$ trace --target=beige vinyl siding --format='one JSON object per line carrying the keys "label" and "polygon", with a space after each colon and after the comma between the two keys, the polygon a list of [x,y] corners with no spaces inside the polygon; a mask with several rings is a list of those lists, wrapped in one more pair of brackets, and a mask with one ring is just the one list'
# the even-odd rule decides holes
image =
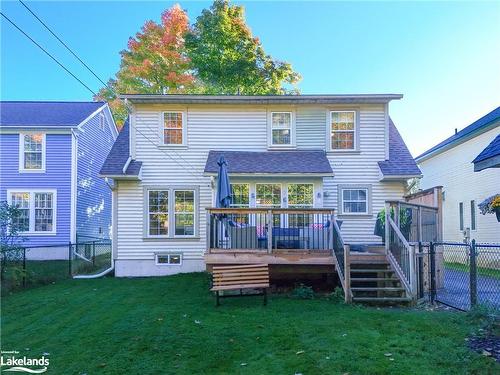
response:
{"label": "beige vinyl siding", "polygon": [[476,205],[476,230],[471,230],[471,239],[481,242],[500,242],[499,225],[494,214],[481,215],[477,206],[486,198],[500,192],[500,169],[487,169],[480,172],[474,172],[472,161],[500,132],[500,123],[496,128],[492,129],[423,162],[419,164],[424,176],[420,187],[424,189],[439,185],[443,186],[444,197],[443,204],[443,239],[450,241],[463,241],[463,236],[459,222],[459,203],[463,201],[464,213],[464,228],[471,227],[471,216],[470,201],[474,200]]}
{"label": "beige vinyl siding", "polygon": [[[269,110],[266,106],[187,106],[137,105],[134,122],[140,133],[131,128],[132,138],[136,141],[135,158],[143,162],[141,182],[119,182],[117,198],[118,213],[117,234],[118,259],[140,259],[154,261],[154,252],[182,252],[185,260],[202,259],[206,245],[206,207],[212,206],[211,178],[202,176],[209,150],[233,150],[268,151],[267,124],[267,114]],[[385,199],[400,199],[404,191],[402,183],[381,183],[377,161],[385,159],[385,118],[384,105],[357,105],[360,112],[360,153],[345,153],[329,152],[328,156],[335,174],[335,178],[324,178],[323,190],[328,196],[323,197],[323,207],[337,208],[337,184],[371,184],[373,193],[373,214],[369,217],[344,218],[343,233],[348,243],[377,242],[381,239],[373,235],[375,218]],[[199,239],[159,240],[144,239],[144,211],[143,202],[144,186],[199,186],[199,220],[198,227]],[[296,143],[298,149],[325,149],[327,136],[327,119],[331,106],[295,106],[296,120]],[[180,110],[186,111],[187,147],[158,147],[161,111]],[[321,181],[317,180],[316,190],[321,192]]]}

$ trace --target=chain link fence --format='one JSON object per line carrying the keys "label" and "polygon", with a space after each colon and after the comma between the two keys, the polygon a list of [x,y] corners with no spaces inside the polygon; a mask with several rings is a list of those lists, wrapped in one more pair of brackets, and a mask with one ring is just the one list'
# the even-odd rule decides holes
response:
{"label": "chain link fence", "polygon": [[432,242],[427,245],[421,245],[425,250],[420,251],[421,262],[423,269],[418,271],[423,279],[429,281],[421,283],[423,292],[428,291],[432,302],[436,301],[455,308],[466,311],[478,304],[487,306],[496,309],[500,309],[500,244],[488,244],[476,243],[473,239],[472,243],[448,242]]}
{"label": "chain link fence", "polygon": [[2,294],[20,289],[53,283],[62,280],[71,278],[77,275],[97,274],[109,268],[112,263],[112,249],[110,240],[103,239],[73,244],[69,243],[57,245],[33,247],[22,247],[0,251],[0,281]]}

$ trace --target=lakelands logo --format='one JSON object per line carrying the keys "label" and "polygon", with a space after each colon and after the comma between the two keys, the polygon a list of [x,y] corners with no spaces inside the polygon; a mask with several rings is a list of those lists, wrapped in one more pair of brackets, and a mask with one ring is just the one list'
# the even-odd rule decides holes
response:
{"label": "lakelands logo", "polygon": [[23,372],[35,374],[40,374],[46,372],[48,368],[49,364],[49,359],[43,355],[38,358],[30,358],[25,356],[19,357],[19,351],[1,351],[0,362],[1,372]]}

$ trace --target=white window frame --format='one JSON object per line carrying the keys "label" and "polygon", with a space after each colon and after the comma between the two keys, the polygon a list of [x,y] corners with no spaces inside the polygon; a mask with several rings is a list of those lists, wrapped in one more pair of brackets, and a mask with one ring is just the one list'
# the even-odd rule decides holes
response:
{"label": "white window frame", "polygon": [[[46,169],[46,133],[40,132],[24,132],[19,134],[19,173],[45,173]],[[42,135],[42,165],[41,169],[27,169],[24,167],[25,163],[25,159],[24,140],[25,136],[29,135],[33,135],[38,134]]]}
{"label": "white window frame", "polygon": [[[268,112],[268,144],[269,148],[296,148],[295,128],[296,130],[295,119],[295,112],[291,110],[273,110]],[[285,113],[290,114],[290,128],[289,126],[290,134],[290,144],[273,144],[273,130],[278,129],[282,130],[287,128],[273,128],[273,114],[282,114]]]}
{"label": "white window frame", "polygon": [[[156,253],[155,256],[155,265],[160,266],[181,266],[183,262],[183,254],[181,253]],[[169,259],[173,256],[177,256],[181,259],[179,263],[171,263]],[[159,257],[167,257],[168,261],[167,263],[160,263],[158,260]]]}
{"label": "white window frame", "polygon": [[[371,186],[353,185],[341,185],[338,189],[338,198],[339,214],[347,216],[366,216],[372,214],[371,207],[372,202],[371,197]],[[366,212],[344,212],[344,197],[343,192],[347,190],[364,190],[366,193]],[[351,202],[364,202],[362,201],[354,201],[348,200]]]}
{"label": "white window frame", "polygon": [[[171,191],[168,189],[149,189],[147,190],[146,199],[146,208],[147,214],[146,216],[147,236],[152,238],[156,238],[169,237],[171,232],[170,221],[170,211]],[[168,225],[167,230],[167,234],[165,235],[161,234],[157,235],[153,234],[150,233],[150,217],[151,213],[149,203],[149,194],[152,192],[156,192],[159,191],[166,191],[167,193],[167,201],[168,199],[167,208],[167,213],[168,217],[167,221]]]}
{"label": "white window frame", "polygon": [[[25,235],[35,236],[52,235],[57,235],[57,189],[27,189],[17,188],[15,189],[7,189],[7,201],[10,206],[12,203],[12,194],[17,193],[25,193],[29,194],[29,230],[27,231],[20,232],[20,234]],[[53,213],[52,220],[52,231],[35,231],[35,193],[48,193],[54,195],[52,200],[53,204],[52,209]]]}
{"label": "white window frame", "polygon": [[[173,227],[172,236],[175,238],[190,238],[195,237],[196,233],[197,223],[196,216],[197,218],[197,200],[196,196],[197,196],[195,189],[185,188],[172,188],[173,195],[172,210],[171,215],[172,213],[172,229]],[[176,235],[175,233],[176,229],[175,225],[176,221],[176,214],[190,214],[190,213],[182,211],[177,212],[175,209],[175,193],[181,191],[188,191],[193,193],[193,213],[192,211],[193,219],[193,235]],[[169,221],[170,219],[170,212],[169,214]]]}
{"label": "white window frame", "polygon": [[[143,234],[144,238],[149,239],[173,240],[180,239],[198,239],[199,233],[199,187],[195,186],[146,186],[144,189],[144,195]],[[194,195],[194,208],[193,212],[194,218],[194,228],[193,235],[175,235],[175,191],[192,191]],[[149,211],[149,191],[168,191],[168,234],[164,235],[154,235],[150,234]]]}
{"label": "white window frame", "polygon": [[310,205],[308,203],[307,205],[303,204],[296,205],[294,206],[299,206],[295,208],[314,208],[315,200],[315,188],[314,183],[310,182],[290,182],[286,184],[286,207],[289,208],[290,206],[290,198],[289,189],[290,185],[310,185],[312,188],[312,201]]}
{"label": "white window frame", "polygon": [[[333,110],[329,111],[327,125],[328,145],[328,149],[333,152],[350,152],[358,150],[358,116],[356,110],[343,110],[337,109],[339,110]],[[334,113],[353,113],[354,129],[352,130],[332,130],[332,117]],[[333,133],[353,133],[353,148],[347,149],[341,149],[333,148],[332,143],[332,139]]]}
{"label": "white window frame", "polygon": [[[283,201],[284,195],[283,188],[283,184],[278,182],[260,182],[255,184],[255,204],[256,208],[275,208],[277,209],[286,207]],[[279,185],[280,187],[280,202],[279,207],[274,207],[274,205],[259,205],[257,202],[258,198],[257,187],[260,185]]]}
{"label": "white window frame", "polygon": [[251,201],[250,196],[251,198],[250,189],[250,184],[248,183],[244,183],[234,182],[236,183],[231,183],[231,190],[233,185],[246,185],[248,188],[248,205],[237,204],[231,203],[231,207],[234,208],[249,208],[250,206]]}
{"label": "white window frame", "polygon": [[[165,147],[185,147],[187,144],[187,114],[185,110],[175,109],[165,110],[161,112],[160,116],[159,132],[160,142],[160,146]],[[178,144],[165,143],[164,131],[165,129],[165,113],[172,113],[181,114],[182,124],[182,130],[181,128],[182,136],[182,143]],[[173,127],[169,129],[174,129]]]}

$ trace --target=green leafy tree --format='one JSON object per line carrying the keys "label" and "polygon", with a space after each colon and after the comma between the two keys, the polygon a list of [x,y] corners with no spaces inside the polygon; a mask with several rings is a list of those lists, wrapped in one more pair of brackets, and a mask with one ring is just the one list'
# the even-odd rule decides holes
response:
{"label": "green leafy tree", "polygon": [[291,64],[273,59],[270,55],[266,54],[258,38],[254,37],[246,24],[244,16],[244,8],[240,6],[230,5],[228,0],[215,0],[210,9],[204,9],[191,30],[186,36],[186,45],[188,53],[198,78],[203,82],[206,93],[215,94],[282,94],[299,92],[294,86],[300,79],[300,75],[293,71]]}
{"label": "green leafy tree", "polygon": [[191,65],[184,44],[185,36],[189,29],[189,22],[186,12],[177,4],[162,13],[161,22],[147,21],[138,33],[133,37],[129,38],[127,49],[120,52],[121,56],[121,62],[120,69],[116,75],[116,79],[108,80],[108,87],[101,89],[95,99],[108,101],[113,111],[116,120],[121,126],[128,113],[123,103],[117,98],[116,93],[164,94],[169,93],[184,93],[197,91],[197,83],[191,69]]}

